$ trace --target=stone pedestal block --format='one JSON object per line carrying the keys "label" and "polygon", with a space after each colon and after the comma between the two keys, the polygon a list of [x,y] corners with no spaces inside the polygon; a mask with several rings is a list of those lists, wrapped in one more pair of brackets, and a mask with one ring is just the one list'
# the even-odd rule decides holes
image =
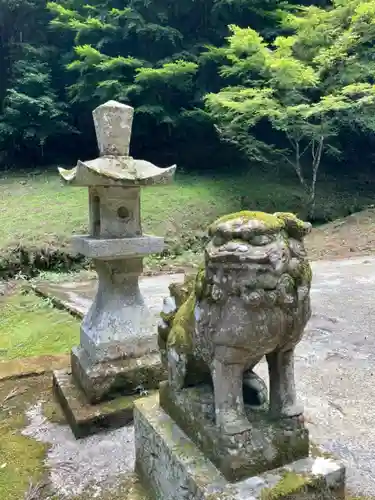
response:
{"label": "stone pedestal block", "polygon": [[273,469],[306,457],[309,453],[309,438],[307,430],[299,418],[290,418],[273,420],[269,417],[267,408],[256,410],[246,405],[247,417],[251,425],[251,430],[233,435],[223,434],[215,424],[215,414],[213,390],[209,385],[201,385],[174,392],[167,382],[162,382],[160,388],[160,405],[202,452],[209,459],[215,464],[228,481],[235,481]]}
{"label": "stone pedestal block", "polygon": [[152,308],[141,292],[139,286],[139,277],[142,271],[142,258],[133,258],[131,259],[118,259],[106,261],[99,259],[94,260],[95,265],[98,276],[98,289],[93,302],[81,325],[80,345],[86,352],[92,363],[128,357],[139,357],[149,352],[158,350],[154,338],[157,327],[157,308]]}
{"label": "stone pedestal block", "polygon": [[157,500],[310,500],[344,500],[345,468],[339,463],[331,459],[306,457],[262,474],[258,474],[236,482],[229,482],[219,470],[198,448],[160,406],[158,395],[154,394],[138,400],[135,404],[134,416],[136,455],[136,471]]}
{"label": "stone pedestal block", "polygon": [[[84,392],[87,400],[93,404],[100,402],[105,399],[109,400],[125,394],[132,394],[138,391],[157,389],[160,381],[165,379],[167,375],[165,368],[161,365],[159,353],[154,350],[147,351],[141,356],[136,357],[116,358],[109,359],[96,363],[92,363],[85,350],[81,348],[73,348],[71,354],[71,372],[76,382]],[[154,336],[149,342],[156,340]]]}
{"label": "stone pedestal block", "polygon": [[86,437],[95,433],[110,429],[114,429],[129,424],[133,421],[133,415],[134,401],[140,398],[141,394],[137,391],[132,394],[117,397],[116,399],[108,400],[102,402],[94,405],[89,403],[80,387],[77,386],[70,370],[57,370],[53,372],[53,392],[56,399],[58,401],[68,423],[74,435],[77,439]]}

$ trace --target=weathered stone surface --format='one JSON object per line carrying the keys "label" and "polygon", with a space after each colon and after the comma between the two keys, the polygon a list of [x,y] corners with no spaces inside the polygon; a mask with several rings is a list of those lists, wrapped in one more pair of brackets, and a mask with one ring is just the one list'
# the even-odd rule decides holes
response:
{"label": "weathered stone surface", "polygon": [[251,425],[251,430],[234,436],[222,433],[215,424],[215,412],[212,387],[203,385],[174,392],[165,381],[161,383],[160,390],[160,406],[176,423],[181,429],[216,466],[228,481],[237,481],[279,467],[308,456],[309,452],[309,439],[307,430],[298,418],[291,418],[280,420],[272,420],[269,416],[267,408],[252,412],[250,406],[246,406],[246,415]]}
{"label": "weathered stone surface", "polygon": [[186,282],[186,289],[192,288],[190,294],[175,312],[176,297],[172,296],[162,315],[164,322],[159,328],[159,345],[162,351],[162,360],[167,363],[170,386],[179,391],[190,381],[189,372],[196,372],[202,366],[209,370],[213,381],[216,413],[216,425],[226,434],[233,435],[250,430],[251,426],[245,414],[243,395],[244,380],[263,356],[267,357],[270,379],[270,412],[277,418],[300,416],[304,410],[297,404],[294,377],[294,349],[301,339],[306,325],[311,315],[310,301],[311,271],[303,244],[303,238],[311,229],[311,225],[301,221],[292,214],[284,213],[269,214],[247,211],[222,217],[209,228],[211,239],[205,250],[205,267],[198,272],[194,286]]}
{"label": "weathered stone surface", "polygon": [[160,237],[155,237],[145,236],[126,239],[99,239],[89,236],[73,236],[72,245],[74,252],[82,254],[89,258],[99,259],[108,258],[114,259],[118,258],[127,257],[131,258],[135,256],[141,255],[145,256],[154,253],[160,253],[164,248],[164,239]]}
{"label": "weathered stone surface", "polygon": [[83,187],[99,186],[104,187],[117,187],[130,188],[136,186],[150,186],[170,183],[176,169],[176,165],[165,168],[160,168],[147,161],[135,159],[131,157],[100,157],[100,158],[84,162],[78,161],[77,166],[70,170],[59,168],[59,172],[64,181],[69,185]]}
{"label": "weathered stone surface", "polygon": [[81,325],[80,345],[86,351],[93,362],[103,361],[119,357],[125,357],[133,354],[130,349],[136,350],[139,343],[142,350],[142,343],[153,342],[156,325],[156,318],[154,313],[143,296],[139,286],[139,277],[142,266],[142,259],[125,259],[106,262],[101,260],[95,260],[99,280],[97,292],[93,302]]}
{"label": "weathered stone surface", "polygon": [[[118,358],[110,359],[93,364],[87,354],[83,349],[73,348],[71,355],[71,371],[74,378],[84,392],[87,399],[90,403],[97,403],[105,399],[109,400],[125,394],[132,394],[140,389],[144,390],[155,389],[159,388],[159,382],[166,379],[167,374],[165,368],[161,365],[158,353],[149,349],[145,344],[143,353],[137,357],[129,356],[125,358]],[[143,346],[136,345],[132,346],[139,349]]]}
{"label": "weathered stone surface", "polygon": [[66,419],[74,435],[78,439],[105,430],[118,428],[133,422],[133,415],[134,401],[141,396],[139,392],[135,394],[119,397],[115,399],[94,405],[90,404],[85,398],[81,390],[76,385],[69,370],[58,370],[53,372],[53,392],[62,409]]}
{"label": "weathered stone surface", "polygon": [[[164,298],[163,305],[163,309],[161,313],[161,320],[158,325],[158,344],[163,365],[168,369],[167,348],[168,336],[173,326],[173,330],[172,335],[178,334],[181,338],[185,338],[185,346],[187,347],[186,358],[186,377],[184,382],[185,386],[189,386],[211,381],[211,376],[209,368],[202,360],[194,358],[192,354],[192,346],[191,341],[195,318],[194,319],[193,303],[191,299],[194,293],[195,287],[202,274],[202,270],[200,270],[197,275],[191,274],[186,275],[184,280],[172,282],[169,287],[170,296]],[[268,392],[265,382],[251,369],[247,369],[243,376],[243,391],[247,396],[252,405],[260,407],[264,405],[268,400]],[[176,313],[177,317],[175,322]]]}
{"label": "weathered stone surface", "polygon": [[229,483],[219,471],[181,430],[171,418],[159,407],[157,394],[141,399],[135,403],[134,418],[136,454],[136,470],[144,482],[152,491],[156,500],[320,500],[344,500],[345,468],[339,463],[331,459],[319,458],[305,458],[282,467],[235,483]]}
{"label": "weathered stone surface", "polygon": [[94,110],[93,115],[94,122],[99,151],[101,156],[128,156],[130,143],[134,111],[133,107],[111,100],[99,106]]}
{"label": "weathered stone surface", "polygon": [[[170,287],[171,296],[165,300],[158,332],[158,344],[161,350],[161,359],[168,369],[168,382],[162,382],[159,390],[160,404],[154,396],[138,402],[135,412],[136,469],[158,499],[206,499],[221,498],[261,500],[290,499],[307,500],[344,499],[345,468],[334,461],[310,459],[308,430],[304,427],[303,410],[297,405],[294,378],[294,351],[311,316],[310,293],[312,274],[302,239],[312,229],[310,225],[287,213],[266,214],[257,212],[242,212],[221,218],[208,229],[211,239],[205,250],[205,265],[193,279],[187,278],[182,286]],[[270,383],[269,405],[249,405],[247,400],[249,387],[255,395],[262,393],[260,380],[252,371],[265,355],[267,359]]]}
{"label": "weathered stone surface", "polygon": [[[30,286],[36,293],[51,300],[56,307],[65,309],[72,314],[82,318],[87,314],[94,299],[98,288],[98,283],[96,279],[86,279],[84,280],[62,281],[54,282],[43,280],[37,280]],[[155,326],[160,322],[160,305],[168,292],[168,286],[172,283],[181,283],[184,279],[184,274],[166,274],[155,276],[141,276],[139,280],[139,287],[147,305],[155,314]],[[156,336],[156,328],[153,328],[154,333]]]}
{"label": "weathered stone surface", "polygon": [[128,156],[131,137],[132,125],[134,111],[132,107],[113,101],[109,101],[94,110],[93,115],[100,157],[90,161],[84,162],[78,161],[77,166],[70,170],[59,168],[59,173],[67,183],[79,186],[109,186],[114,187],[119,186],[128,187],[171,182],[176,166],[163,169],[157,167],[151,163],[143,160],[136,160]]}
{"label": "weathered stone surface", "polygon": [[142,235],[140,207],[140,187],[144,185],[171,182],[176,167],[161,169],[148,162],[129,158],[129,151],[134,109],[111,100],[95,109],[93,114],[100,157],[88,162],[79,161],[73,170],[58,169],[62,177],[69,184],[88,187],[90,232],[89,236],[79,236],[73,239],[75,251],[92,258],[99,278],[96,296],[81,325],[79,348],[72,351],[72,375],[78,387],[82,388],[90,402],[112,399],[116,394],[128,392],[138,386],[154,387],[165,374],[155,355],[155,315],[148,305],[140,290],[139,279],[143,271],[143,255],[163,250],[164,244],[163,238]]}

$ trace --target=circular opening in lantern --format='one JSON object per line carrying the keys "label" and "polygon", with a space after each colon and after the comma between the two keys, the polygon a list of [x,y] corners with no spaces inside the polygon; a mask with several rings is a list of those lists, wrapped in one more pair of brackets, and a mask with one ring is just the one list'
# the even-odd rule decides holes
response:
{"label": "circular opening in lantern", "polygon": [[128,209],[126,207],[122,206],[123,207],[119,207],[117,211],[117,214],[120,219],[125,219],[129,218],[130,215]]}

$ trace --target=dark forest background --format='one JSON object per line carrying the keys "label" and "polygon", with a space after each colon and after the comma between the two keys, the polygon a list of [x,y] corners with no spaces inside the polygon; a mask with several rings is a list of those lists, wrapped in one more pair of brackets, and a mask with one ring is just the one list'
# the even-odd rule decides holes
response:
{"label": "dark forest background", "polygon": [[0,169],[75,162],[77,158],[86,159],[97,154],[91,112],[98,105],[111,98],[130,104],[136,109],[131,154],[165,165],[175,163],[187,171],[214,171],[245,167],[249,163],[290,162],[302,183],[307,182],[297,171],[306,168],[305,175],[310,179],[317,162],[338,175],[355,170],[370,173],[373,157],[375,51],[375,2],[354,0],[314,0],[302,2],[274,0],[138,0],[63,0],[47,3],[43,0],[0,0]]}

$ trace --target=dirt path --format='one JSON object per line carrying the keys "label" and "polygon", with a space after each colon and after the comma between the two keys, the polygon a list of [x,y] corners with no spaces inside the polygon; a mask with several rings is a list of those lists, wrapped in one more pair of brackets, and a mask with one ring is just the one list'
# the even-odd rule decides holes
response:
{"label": "dirt path", "polygon": [[375,254],[375,208],[364,211],[354,214],[343,219],[339,219],[318,228],[314,228],[312,232],[306,239],[306,246],[311,260],[331,260]]}

